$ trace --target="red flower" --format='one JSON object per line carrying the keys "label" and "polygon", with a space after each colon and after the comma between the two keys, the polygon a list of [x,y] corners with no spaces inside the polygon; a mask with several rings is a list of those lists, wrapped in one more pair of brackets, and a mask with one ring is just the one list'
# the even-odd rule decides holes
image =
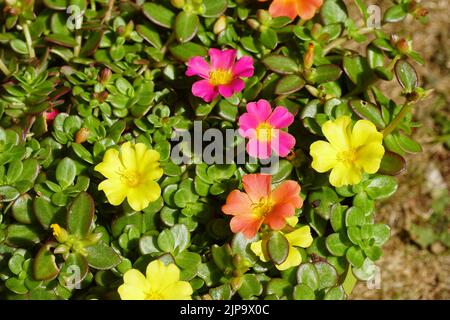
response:
{"label": "red flower", "polygon": [[[323,4],[323,0],[273,0],[273,1],[269,8],[269,11],[272,17],[288,16],[291,19],[295,19],[297,15],[306,20],[313,18],[316,12]],[[258,0],[264,2],[269,0]]]}
{"label": "red flower", "polygon": [[272,230],[279,230],[284,228],[286,224],[286,218],[293,216],[296,210],[302,207],[303,201],[300,196],[300,186],[297,182],[290,180],[285,181],[278,186],[273,190],[271,190],[271,175],[263,174],[250,174],[244,176],[242,180],[245,193],[238,190],[233,190],[227,197],[226,204],[222,207],[222,211],[226,214],[233,216],[230,224],[231,230],[235,233],[242,232],[246,238],[250,239],[254,237],[260,228],[262,224],[267,224]]}

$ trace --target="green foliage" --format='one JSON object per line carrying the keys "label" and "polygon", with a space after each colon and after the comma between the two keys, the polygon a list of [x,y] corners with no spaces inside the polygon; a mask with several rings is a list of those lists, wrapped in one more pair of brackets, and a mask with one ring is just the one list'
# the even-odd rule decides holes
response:
{"label": "green foliage", "polygon": [[[410,137],[416,124],[409,110],[429,93],[422,88],[413,65],[424,62],[408,40],[392,37],[381,28],[357,27],[358,17],[351,17],[343,0],[326,0],[313,19],[299,23],[286,17],[270,17],[267,2],[222,0],[184,1],[136,1],[131,5],[125,1],[108,8],[108,1],[77,1],[85,12],[80,26],[66,10],[69,0],[45,0],[38,5],[31,1],[0,1],[0,230],[0,299],[52,299],[115,298],[124,273],[133,267],[144,272],[149,262],[157,258],[179,266],[182,281],[190,281],[196,299],[346,299],[357,282],[372,279],[384,244],[390,237],[390,226],[374,222],[376,201],[388,198],[397,190],[396,176],[406,169],[405,154],[421,152],[421,146]],[[189,143],[181,148],[188,161],[177,165],[170,157],[175,145],[171,138],[178,130],[193,131],[193,120],[202,120],[203,128],[236,129],[247,102],[265,99],[288,108],[296,117],[289,131],[298,141],[292,153],[272,172],[273,185],[290,179],[299,182],[304,205],[296,214],[300,225],[310,225],[314,241],[309,248],[291,248],[286,234],[276,231],[266,233],[267,238],[246,239],[242,234],[232,234],[228,217],[220,211],[229,192],[242,186],[242,176],[259,171],[262,165],[258,162],[239,164],[236,158],[229,164],[204,163]],[[378,173],[365,175],[358,185],[335,188],[328,183],[328,175],[312,170],[309,148],[312,142],[323,139],[321,124],[342,115],[369,120],[384,134],[385,154]],[[111,206],[98,188],[103,177],[93,169],[102,160],[106,150],[116,147],[127,141],[140,142],[158,151],[164,174],[158,181],[163,194],[142,211],[134,212],[125,201],[121,206]],[[209,48],[235,48],[240,56],[251,56],[256,73],[245,81],[245,89],[231,97],[207,104],[191,95],[192,80],[185,76],[186,62],[193,56],[206,56]],[[409,231],[415,242],[424,247],[440,242],[449,245],[448,231],[437,228],[443,220],[448,225],[443,208],[435,208],[431,230],[415,224]],[[384,12],[383,23],[395,23],[413,14],[409,0],[397,1]],[[379,89],[379,81],[390,81],[395,76],[402,89],[403,104],[397,104]],[[276,267],[288,259],[289,250],[298,250],[302,260],[300,265],[280,272]],[[260,239],[268,261],[263,261],[250,250],[251,244]],[[358,54],[351,50],[355,41],[367,47],[366,54]],[[366,1],[358,0],[357,5],[364,19],[368,19]],[[59,113],[54,119],[47,119],[52,110]],[[444,127],[442,135],[448,135],[448,128]],[[56,224],[63,229],[58,234]]]}

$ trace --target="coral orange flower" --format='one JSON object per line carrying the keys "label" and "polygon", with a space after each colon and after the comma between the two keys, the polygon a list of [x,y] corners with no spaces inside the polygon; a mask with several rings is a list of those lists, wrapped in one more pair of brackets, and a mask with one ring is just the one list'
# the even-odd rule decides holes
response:
{"label": "coral orange flower", "polygon": [[245,193],[238,190],[233,191],[227,196],[226,204],[222,206],[222,210],[225,214],[233,216],[230,223],[231,230],[235,233],[242,232],[246,238],[250,239],[254,237],[260,228],[262,224],[267,224],[272,230],[280,230],[284,228],[286,224],[286,218],[292,217],[295,213],[295,209],[302,208],[303,201],[300,196],[300,186],[297,182],[290,180],[285,181],[278,186],[273,190],[271,190],[271,175],[263,174],[250,174],[244,176],[242,180]]}
{"label": "coral orange flower", "polygon": [[[317,10],[323,5],[323,0],[273,0],[269,8],[269,12],[272,17],[276,17],[285,16],[291,19],[295,19],[297,15],[306,20],[313,18]],[[268,0],[258,0],[261,2],[264,2]]]}

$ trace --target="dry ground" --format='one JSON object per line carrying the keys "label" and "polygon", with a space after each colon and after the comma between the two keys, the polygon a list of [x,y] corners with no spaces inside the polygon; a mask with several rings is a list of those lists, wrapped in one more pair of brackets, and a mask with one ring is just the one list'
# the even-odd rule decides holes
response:
{"label": "dry ground", "polygon": [[[438,127],[434,120],[436,112],[447,115],[450,120],[450,0],[421,0],[422,4],[429,10],[429,21],[425,26],[410,17],[401,24],[397,24],[391,29],[401,36],[410,35],[414,42],[414,50],[421,52],[427,63],[417,68],[424,87],[436,89],[434,95],[415,109],[415,117],[424,124],[415,133],[415,139],[423,145],[423,153],[411,155],[407,158],[408,170],[399,177],[399,189],[393,197],[377,206],[377,220],[389,224],[392,230],[392,237],[384,247],[384,255],[378,263],[381,270],[381,285],[379,289],[368,289],[365,283],[359,283],[352,295],[352,299],[450,299],[450,250],[438,242],[425,249],[421,249],[412,239],[409,231],[412,224],[427,220],[432,212],[432,194],[439,188],[447,188],[450,183],[450,153],[438,139]],[[394,98],[399,92],[399,86],[394,81],[384,86],[385,92]],[[390,0],[372,1],[384,8]],[[450,207],[443,213],[449,216]],[[351,4],[352,0],[345,1]]]}

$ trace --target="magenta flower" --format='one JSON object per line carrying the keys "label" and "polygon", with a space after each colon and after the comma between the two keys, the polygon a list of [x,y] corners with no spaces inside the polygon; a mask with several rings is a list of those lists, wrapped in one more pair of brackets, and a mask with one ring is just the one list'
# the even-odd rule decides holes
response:
{"label": "magenta flower", "polygon": [[210,64],[203,57],[197,56],[192,58],[188,61],[186,75],[189,76],[199,76],[204,79],[193,83],[192,90],[193,95],[202,98],[205,102],[210,102],[216,98],[219,94],[226,98],[231,97],[234,93],[242,91],[245,86],[244,82],[241,78],[251,77],[254,72],[253,59],[248,56],[244,56],[236,61],[236,50],[232,49],[221,50],[213,48],[209,50]]}
{"label": "magenta flower", "polygon": [[251,102],[246,105],[247,112],[240,116],[239,121],[239,133],[244,137],[249,139],[246,148],[249,155],[261,159],[268,159],[273,151],[279,156],[284,157],[288,155],[290,151],[294,146],[296,141],[292,135],[280,129],[286,128],[293,123],[294,117],[285,107],[277,106],[273,111],[268,101],[262,99],[257,102]]}
{"label": "magenta flower", "polygon": [[44,112],[44,116],[47,122],[53,121],[56,116],[57,116],[59,112],[55,109],[50,110],[52,111],[46,111]]}

